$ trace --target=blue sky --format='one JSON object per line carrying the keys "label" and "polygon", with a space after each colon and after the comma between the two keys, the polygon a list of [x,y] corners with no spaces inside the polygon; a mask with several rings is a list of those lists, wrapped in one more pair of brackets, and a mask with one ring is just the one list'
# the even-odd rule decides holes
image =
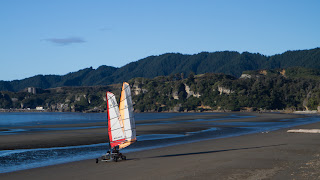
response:
{"label": "blue sky", "polygon": [[320,0],[187,0],[97,0],[0,0],[0,80],[10,80],[21,79],[39,74],[56,74],[61,75],[91,66],[95,68],[104,65],[120,67],[130,62],[135,61],[151,55],[158,55],[170,52],[177,52],[185,54],[194,54],[204,51],[213,52],[226,50],[256,52],[267,55],[279,54],[288,50],[309,49],[320,47],[320,10]]}

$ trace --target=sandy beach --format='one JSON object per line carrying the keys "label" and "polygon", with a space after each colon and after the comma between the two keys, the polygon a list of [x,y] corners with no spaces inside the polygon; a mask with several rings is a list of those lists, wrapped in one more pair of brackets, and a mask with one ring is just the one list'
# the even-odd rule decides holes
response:
{"label": "sandy beach", "polygon": [[[97,179],[105,178],[110,179],[123,179],[127,178],[134,179],[320,179],[320,134],[287,133],[287,129],[246,135],[219,139],[215,139],[148,150],[130,153],[127,154],[128,161],[101,163],[96,164],[94,160],[87,160],[20,171],[0,174],[0,179]],[[25,141],[25,136],[21,135],[14,135],[10,138],[1,138],[1,149],[10,149],[60,146],[96,143],[105,141],[105,128],[95,129],[77,130],[70,132],[51,132],[44,137],[41,132],[28,134],[30,141]],[[205,129],[204,125],[193,123],[187,123],[184,125],[152,125],[138,126],[137,130],[137,134],[162,133],[199,130],[200,129]],[[299,115],[266,113],[262,114],[250,113],[243,113],[243,115],[253,115],[257,117],[241,119],[241,121],[274,121],[281,119],[286,119],[303,117]],[[320,123],[312,123],[293,128],[320,128]],[[179,121],[187,118],[179,117],[174,119],[170,119],[172,121]],[[222,121],[240,121],[236,119],[230,119]],[[65,142],[64,136],[73,143]],[[156,120],[159,121],[168,121],[168,119]],[[202,119],[211,117],[201,116]],[[223,116],[223,114],[218,114],[215,116]],[[138,123],[150,123],[152,122],[141,122]],[[83,141],[84,137],[88,141]],[[192,119],[196,117],[188,117]]]}

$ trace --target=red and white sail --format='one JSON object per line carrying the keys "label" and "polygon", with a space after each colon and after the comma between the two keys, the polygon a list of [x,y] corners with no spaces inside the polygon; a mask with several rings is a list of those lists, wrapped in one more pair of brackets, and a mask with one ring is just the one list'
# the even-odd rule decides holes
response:
{"label": "red and white sail", "polygon": [[107,101],[108,124],[108,131],[111,149],[112,148],[118,145],[120,150],[121,149],[126,147],[130,145],[136,141],[136,131],[133,111],[133,107],[130,87],[128,83],[124,82],[122,88],[120,99],[119,108],[116,99],[113,93],[109,92],[106,93]]}
{"label": "red and white sail", "polygon": [[112,148],[121,144],[124,143],[125,139],[125,135],[123,130],[123,126],[120,124],[121,118],[118,105],[114,94],[110,92],[107,92],[106,94],[107,104],[108,124],[108,132],[110,144],[111,148]]}

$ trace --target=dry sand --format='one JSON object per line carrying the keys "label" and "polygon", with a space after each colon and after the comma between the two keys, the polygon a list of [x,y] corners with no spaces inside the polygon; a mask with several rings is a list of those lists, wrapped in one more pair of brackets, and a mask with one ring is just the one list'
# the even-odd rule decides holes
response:
{"label": "dry sand", "polygon": [[[260,133],[228,138],[210,140],[137,152],[127,154],[128,161],[102,163],[96,164],[94,160],[88,160],[63,164],[8,173],[0,174],[0,179],[78,179],[156,179],[320,179],[320,134],[287,133],[288,128],[266,133]],[[272,121],[279,119],[299,117],[295,115],[277,114],[253,114],[259,117],[245,119],[245,121]],[[144,129],[140,129],[141,133],[151,131],[165,131],[165,126],[157,126],[153,125]],[[294,128],[320,128],[320,123],[299,126]],[[52,145],[56,143],[47,142],[42,144]],[[41,138],[34,134],[35,138],[41,141]],[[74,138],[78,140],[77,135],[73,134]],[[52,134],[52,141],[54,141],[54,134]],[[194,128],[204,128],[200,126]],[[230,121],[239,121],[237,120],[227,120]],[[187,128],[187,126],[181,128]]]}

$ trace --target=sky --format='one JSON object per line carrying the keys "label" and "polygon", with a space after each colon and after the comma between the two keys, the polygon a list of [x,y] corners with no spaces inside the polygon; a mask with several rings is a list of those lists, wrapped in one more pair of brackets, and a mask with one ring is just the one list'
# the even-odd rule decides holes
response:
{"label": "sky", "polygon": [[46,75],[51,74],[62,75],[90,67],[97,68],[102,65],[121,67],[131,62],[153,55],[160,55],[166,53],[196,54],[201,52],[230,51],[260,53],[266,55],[279,54],[289,50],[312,49],[320,46],[320,0],[156,0],[45,0],[0,0],[0,80],[8,81],[22,79],[40,74]]}

